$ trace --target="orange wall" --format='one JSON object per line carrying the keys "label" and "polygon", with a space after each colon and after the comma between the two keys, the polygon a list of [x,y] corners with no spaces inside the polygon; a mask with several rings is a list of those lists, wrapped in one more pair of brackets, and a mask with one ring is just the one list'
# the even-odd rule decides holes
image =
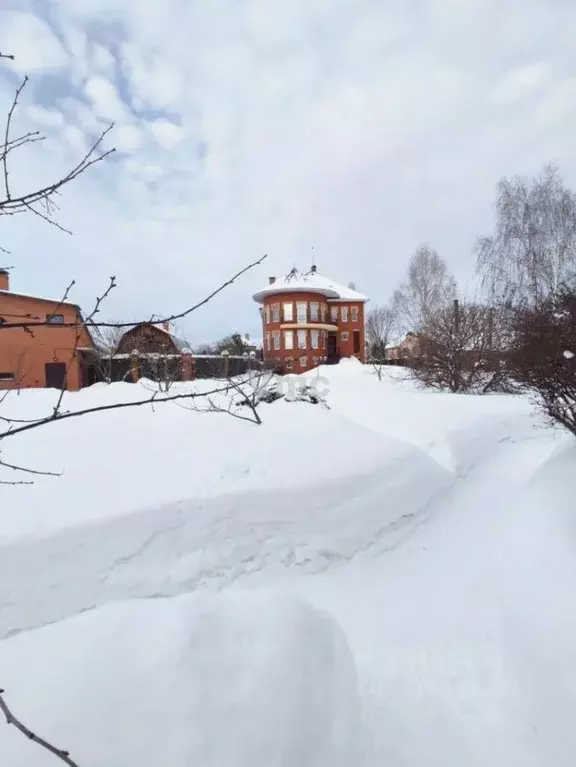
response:
{"label": "orange wall", "polygon": [[[30,332],[20,328],[0,328],[0,372],[15,373],[15,381],[0,381],[0,389],[42,387],[46,385],[45,362],[64,362],[68,367],[67,389],[76,390],[81,387],[80,365],[78,359],[73,359],[74,348],[93,347],[91,339],[83,325],[78,330],[73,327],[60,327],[56,325],[30,328]],[[0,316],[6,323],[27,321],[42,321],[52,312],[64,315],[64,322],[76,322],[78,311],[76,307],[68,304],[58,306],[58,303],[9,293],[0,293]],[[81,336],[77,342],[78,331]]]}
{"label": "orange wall", "polygon": [[[357,356],[361,361],[365,363],[365,347],[364,304],[360,302],[328,302],[325,297],[313,292],[290,292],[266,297],[262,309],[262,313],[264,348],[264,360],[279,359],[283,364],[288,359],[292,358],[292,372],[301,372],[321,364],[320,359],[327,356],[327,330],[325,337],[320,339],[320,348],[316,350],[309,349],[306,351],[296,348],[289,350],[284,349],[284,337],[280,327],[285,324],[282,309],[282,304],[290,302],[294,303],[293,316],[293,323],[297,323],[296,306],[298,301],[316,302],[320,304],[319,324],[323,324],[322,319],[322,304],[327,305],[326,324],[332,324],[331,315],[331,307],[338,306],[338,330],[337,334],[338,350],[341,357]],[[273,350],[272,345],[272,338],[270,335],[270,346],[266,346],[266,333],[271,333],[281,330],[281,350]],[[280,305],[280,322],[272,322],[272,307],[275,303]],[[358,331],[360,342],[360,351],[354,354],[354,331]],[[348,306],[348,322],[342,323],[340,310],[342,306]],[[351,311],[352,306],[358,307],[358,320],[353,323]],[[305,367],[301,366],[299,361],[304,355],[308,359]],[[270,322],[266,323],[266,306],[270,308]],[[348,340],[343,340],[342,332],[349,332]],[[297,339],[295,334],[293,345],[297,346]]]}

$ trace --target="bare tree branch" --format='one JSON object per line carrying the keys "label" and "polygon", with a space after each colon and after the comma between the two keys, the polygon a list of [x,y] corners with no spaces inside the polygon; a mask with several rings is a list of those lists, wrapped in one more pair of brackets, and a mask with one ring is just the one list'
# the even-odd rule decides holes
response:
{"label": "bare tree branch", "polygon": [[[266,254],[241,269],[235,274],[215,289],[208,295],[200,301],[180,312],[167,316],[151,315],[149,319],[129,322],[85,322],[90,330],[98,328],[127,328],[144,322],[151,323],[158,323],[173,322],[187,317],[198,309],[202,307],[246,273],[262,263],[267,258]],[[2,322],[0,321],[0,330],[19,328],[23,329],[47,325],[46,321]],[[62,323],[59,327],[76,327],[76,322]]]}
{"label": "bare tree branch", "polygon": [[4,690],[0,688],[0,708],[6,719],[7,724],[15,726],[26,738],[34,742],[54,755],[71,767],[79,767],[79,765],[71,759],[68,751],[57,748],[43,738],[37,735],[33,732],[17,719],[9,708],[4,698]]}
{"label": "bare tree branch", "polygon": [[[16,91],[6,119],[3,141],[0,145],[0,162],[2,169],[4,192],[0,197],[0,216],[30,212],[70,235],[71,231],[56,221],[53,214],[59,209],[54,198],[60,194],[60,190],[93,165],[101,161],[114,152],[115,148],[105,151],[101,151],[102,143],[114,125],[108,126],[98,137],[78,163],[58,180],[34,191],[14,194],[11,183],[9,164],[9,155],[27,144],[45,140],[38,132],[30,132],[15,138],[11,137],[12,122],[23,90],[28,82],[27,75]],[[5,54],[3,58],[14,58]]]}

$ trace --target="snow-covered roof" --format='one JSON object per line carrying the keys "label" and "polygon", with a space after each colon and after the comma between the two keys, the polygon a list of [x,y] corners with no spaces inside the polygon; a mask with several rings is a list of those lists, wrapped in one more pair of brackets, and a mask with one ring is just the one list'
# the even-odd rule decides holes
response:
{"label": "snow-covered roof", "polygon": [[369,299],[359,292],[351,285],[345,286],[321,274],[317,270],[313,269],[306,273],[301,272],[294,268],[286,276],[276,279],[263,289],[254,294],[253,299],[259,303],[263,303],[264,299],[269,296],[289,292],[316,292],[324,296],[330,301],[350,301],[365,302]]}

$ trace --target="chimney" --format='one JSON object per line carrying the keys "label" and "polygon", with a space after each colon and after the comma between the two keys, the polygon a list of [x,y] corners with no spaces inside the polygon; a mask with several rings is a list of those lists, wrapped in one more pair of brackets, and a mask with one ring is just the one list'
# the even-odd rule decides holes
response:
{"label": "chimney", "polygon": [[276,282],[276,277],[272,276],[270,277],[269,278],[269,285],[271,285]]}
{"label": "chimney", "polygon": [[0,267],[0,291],[9,291],[9,272],[5,269]]}
{"label": "chimney", "polygon": [[315,264],[314,263],[311,267],[310,272],[313,274],[315,274],[317,270],[317,268]]}
{"label": "chimney", "polygon": [[163,328],[166,332],[170,333],[170,322],[168,321],[164,321],[163,324]]}
{"label": "chimney", "polygon": [[356,286],[354,282],[353,283],[352,281],[348,283],[348,288],[352,290],[356,290]]}

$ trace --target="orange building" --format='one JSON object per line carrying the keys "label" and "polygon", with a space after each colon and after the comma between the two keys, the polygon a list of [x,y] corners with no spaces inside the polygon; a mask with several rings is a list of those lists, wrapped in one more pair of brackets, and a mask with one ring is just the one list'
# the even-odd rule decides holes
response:
{"label": "orange building", "polygon": [[261,305],[263,328],[263,349],[265,362],[275,365],[282,372],[303,372],[322,364],[333,364],[343,357],[355,357],[365,363],[365,304],[368,299],[356,290],[352,283],[345,287],[318,273],[314,265],[308,273],[302,273],[295,269],[283,278],[270,277],[268,286],[254,294],[254,300]]}
{"label": "orange building", "polygon": [[[49,300],[10,291],[9,275],[6,270],[0,268],[0,389],[39,387],[66,388],[74,391],[89,383],[90,367],[85,361],[85,356],[94,350],[94,342],[84,323],[79,306],[68,302]],[[10,327],[29,322],[30,327]]]}

